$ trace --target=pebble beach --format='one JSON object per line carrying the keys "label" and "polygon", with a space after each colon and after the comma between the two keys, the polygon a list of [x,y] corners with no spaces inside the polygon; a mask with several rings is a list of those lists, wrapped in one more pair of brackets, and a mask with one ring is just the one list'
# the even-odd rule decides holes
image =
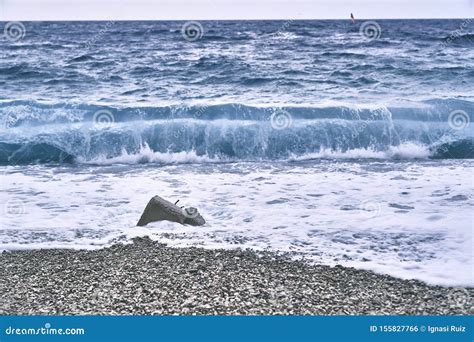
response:
{"label": "pebble beach", "polygon": [[284,255],[246,250],[213,250],[197,248],[172,248],[146,238],[135,238],[132,244],[119,244],[99,250],[71,250],[51,249],[5,252],[0,255],[0,314],[5,315],[460,315],[473,314],[472,303],[474,289],[431,286],[416,280],[404,280],[367,271],[339,266],[331,267],[292,260]]}

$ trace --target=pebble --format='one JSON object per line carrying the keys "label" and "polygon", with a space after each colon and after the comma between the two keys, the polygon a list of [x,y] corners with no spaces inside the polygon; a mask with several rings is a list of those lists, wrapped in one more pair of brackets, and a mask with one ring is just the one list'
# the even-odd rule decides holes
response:
{"label": "pebble", "polygon": [[381,274],[340,266],[332,267],[293,260],[286,256],[268,252],[257,252],[249,250],[209,250],[198,248],[171,248],[146,238],[136,238],[132,244],[118,244],[108,248],[90,251],[80,250],[41,250],[4,252],[0,254],[0,315],[239,315],[474,315],[472,302],[474,288],[452,288],[428,285],[416,280],[404,280]]}

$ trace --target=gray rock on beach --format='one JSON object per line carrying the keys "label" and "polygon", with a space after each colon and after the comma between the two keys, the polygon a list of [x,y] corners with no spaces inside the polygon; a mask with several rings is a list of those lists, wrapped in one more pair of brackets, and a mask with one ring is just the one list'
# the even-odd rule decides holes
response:
{"label": "gray rock on beach", "polygon": [[205,220],[199,213],[196,208],[190,207],[186,208],[182,208],[158,196],[154,196],[148,203],[136,226],[143,226],[151,222],[166,220],[183,224],[189,224],[195,226],[200,226],[205,224]]}

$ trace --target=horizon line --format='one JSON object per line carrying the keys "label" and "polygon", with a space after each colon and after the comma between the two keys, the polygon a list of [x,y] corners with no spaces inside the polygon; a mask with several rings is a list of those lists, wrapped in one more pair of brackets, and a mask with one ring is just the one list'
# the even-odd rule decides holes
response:
{"label": "horizon line", "polygon": [[[111,21],[123,22],[130,21],[298,21],[319,20],[323,21],[336,20],[344,20],[351,21],[350,17],[346,18],[300,18],[296,19],[290,18],[265,18],[261,19],[255,18],[237,18],[229,19],[231,18],[217,19],[176,19],[113,19],[109,18],[99,19],[21,19],[17,18],[11,19],[0,19],[0,22],[22,21],[27,22],[79,22],[94,21],[98,22]],[[443,17],[421,18],[417,17],[387,18],[359,17],[361,18],[356,18],[356,21],[373,20],[469,20],[474,18],[468,17]]]}

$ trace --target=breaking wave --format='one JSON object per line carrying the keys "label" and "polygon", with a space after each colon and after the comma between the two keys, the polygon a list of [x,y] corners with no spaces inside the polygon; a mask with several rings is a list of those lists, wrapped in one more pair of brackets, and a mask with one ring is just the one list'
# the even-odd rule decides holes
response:
{"label": "breaking wave", "polygon": [[[177,107],[118,109],[90,106],[51,106],[21,103],[0,104],[0,114],[4,124],[0,132],[0,165],[7,165],[41,163],[86,163],[107,164],[124,163],[128,164],[143,163],[193,163],[250,160],[292,160],[318,158],[374,158],[378,159],[449,158],[474,158],[474,137],[471,122],[472,104],[465,101],[449,102],[436,101],[411,108],[357,108],[345,106],[307,107],[256,107],[234,104],[228,104],[203,107]],[[466,115],[466,126],[456,130],[449,123],[449,113],[454,108],[464,108]],[[283,115],[282,120],[274,120],[275,115]]]}

